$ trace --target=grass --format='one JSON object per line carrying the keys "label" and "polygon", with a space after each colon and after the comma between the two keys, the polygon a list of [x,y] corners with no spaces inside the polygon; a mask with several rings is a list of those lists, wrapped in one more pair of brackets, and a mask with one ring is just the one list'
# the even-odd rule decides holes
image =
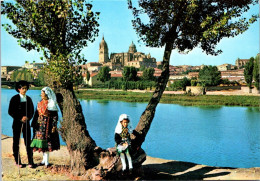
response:
{"label": "grass", "polygon": [[[243,106],[258,107],[260,106],[260,96],[253,96],[231,95],[206,95],[194,96],[182,94],[163,94],[162,99],[161,97],[160,103],[176,104],[193,106],[214,105],[239,106]],[[148,102],[153,94],[151,93],[142,93],[122,91],[106,91],[84,90],[78,90],[76,92],[78,99],[86,99],[109,100],[115,100],[129,102]]]}

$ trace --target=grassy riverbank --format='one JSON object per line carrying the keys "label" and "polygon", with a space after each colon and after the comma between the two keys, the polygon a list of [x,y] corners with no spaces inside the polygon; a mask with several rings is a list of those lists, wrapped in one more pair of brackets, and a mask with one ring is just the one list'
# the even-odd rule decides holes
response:
{"label": "grassy riverbank", "polygon": [[[209,95],[193,96],[182,94],[164,94],[161,99],[159,103],[170,103],[174,104],[198,106],[207,105],[215,105],[238,106],[243,106],[260,107],[260,96],[254,96],[232,95]],[[107,91],[85,90],[77,90],[76,93],[78,98],[83,99],[87,99],[110,100],[114,100],[130,102],[148,102],[153,94],[149,92],[145,93],[122,91]]]}

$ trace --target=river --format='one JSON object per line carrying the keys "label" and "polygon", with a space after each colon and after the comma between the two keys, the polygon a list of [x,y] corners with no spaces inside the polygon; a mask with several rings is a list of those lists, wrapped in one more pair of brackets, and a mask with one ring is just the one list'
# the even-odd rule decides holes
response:
{"label": "river", "polygon": [[[145,141],[142,147],[149,156],[172,160],[185,161],[213,166],[232,167],[246,168],[255,167],[260,167],[260,112],[259,108],[252,107],[202,106],[183,106],[175,104],[159,104],[156,110],[155,116]],[[80,100],[86,120],[87,128],[92,138],[96,141],[97,145],[103,148],[113,147],[115,145],[114,138],[114,130],[120,114],[125,113],[130,115],[133,128],[137,125],[139,119],[147,104],[148,103],[132,103],[117,101]],[[1,133],[12,137],[12,120],[7,112],[10,99],[17,91],[1,88]],[[40,99],[40,90],[29,90],[27,94],[32,98],[35,106]],[[61,144],[65,144],[61,139]]]}

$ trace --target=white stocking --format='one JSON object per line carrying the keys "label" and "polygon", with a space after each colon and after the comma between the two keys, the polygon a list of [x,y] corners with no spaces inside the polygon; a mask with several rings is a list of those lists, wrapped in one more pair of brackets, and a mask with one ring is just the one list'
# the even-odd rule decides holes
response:
{"label": "white stocking", "polygon": [[46,159],[45,158],[45,152],[43,152],[43,158],[41,162],[41,164],[44,164]]}
{"label": "white stocking", "polygon": [[126,152],[126,156],[128,160],[129,168],[129,169],[133,169],[132,160],[130,155],[129,152]]}
{"label": "white stocking", "polygon": [[122,169],[123,171],[126,170],[126,164],[125,157],[124,153],[120,153],[120,156],[122,164]]}
{"label": "white stocking", "polygon": [[45,152],[45,164],[46,166],[49,165],[49,152]]}

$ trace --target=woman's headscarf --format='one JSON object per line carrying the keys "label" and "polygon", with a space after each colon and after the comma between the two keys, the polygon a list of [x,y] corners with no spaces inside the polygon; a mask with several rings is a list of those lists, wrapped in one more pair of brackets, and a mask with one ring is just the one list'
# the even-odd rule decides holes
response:
{"label": "woman's headscarf", "polygon": [[120,134],[122,131],[122,126],[121,121],[125,120],[126,118],[129,122],[128,125],[128,129],[129,133],[132,133],[133,129],[132,131],[132,127],[130,123],[130,119],[129,115],[125,114],[121,114],[119,117],[119,119],[115,129],[115,133]]}
{"label": "woman's headscarf", "polygon": [[58,108],[56,96],[52,89],[49,87],[45,87],[41,90],[45,92],[45,93],[48,97],[48,105],[47,109],[51,111],[58,111]]}

